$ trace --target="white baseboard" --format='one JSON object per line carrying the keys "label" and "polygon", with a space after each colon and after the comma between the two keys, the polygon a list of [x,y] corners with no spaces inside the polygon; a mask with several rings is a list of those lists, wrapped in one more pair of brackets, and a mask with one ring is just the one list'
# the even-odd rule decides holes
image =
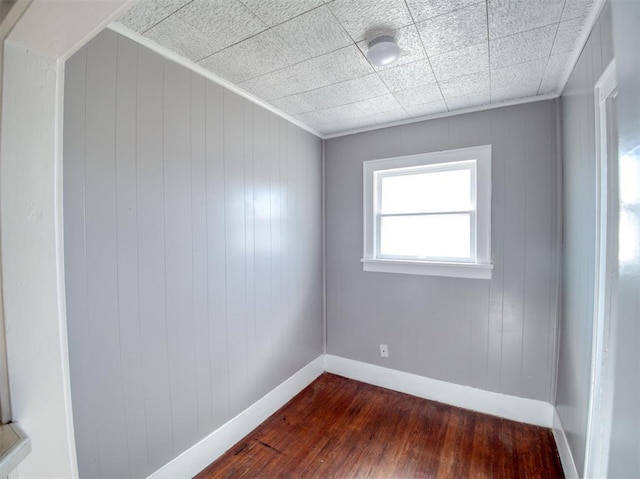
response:
{"label": "white baseboard", "polygon": [[575,463],[563,428],[558,414],[554,407],[553,424],[552,430],[566,479],[579,479],[579,477]]}
{"label": "white baseboard", "polygon": [[455,406],[520,422],[551,428],[553,424],[554,407],[549,403],[542,401],[516,397],[455,384],[353,360],[331,355],[325,355],[325,371],[374,385]]}
{"label": "white baseboard", "polygon": [[323,356],[320,356],[303,368],[255,403],[167,464],[148,477],[153,479],[168,478],[174,479],[191,478],[201,471],[268,418],[320,375],[324,372]]}

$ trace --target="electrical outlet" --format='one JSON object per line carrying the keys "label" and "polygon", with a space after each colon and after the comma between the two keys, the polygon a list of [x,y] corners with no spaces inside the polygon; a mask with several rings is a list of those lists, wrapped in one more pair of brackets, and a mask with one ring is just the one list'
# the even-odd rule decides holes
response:
{"label": "electrical outlet", "polygon": [[389,357],[388,346],[385,344],[380,344],[380,356],[383,357]]}

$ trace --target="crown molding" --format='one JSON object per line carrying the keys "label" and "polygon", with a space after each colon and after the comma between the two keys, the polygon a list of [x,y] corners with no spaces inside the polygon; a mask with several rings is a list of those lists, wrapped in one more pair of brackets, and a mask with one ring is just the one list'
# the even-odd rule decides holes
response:
{"label": "crown molding", "polygon": [[317,131],[278,109],[233,84],[199,65],[195,62],[191,61],[160,45],[150,39],[132,31],[116,23],[110,23],[107,28],[157,53],[165,58],[174,62],[200,75],[259,106],[273,113],[291,123],[322,139],[324,137]]}

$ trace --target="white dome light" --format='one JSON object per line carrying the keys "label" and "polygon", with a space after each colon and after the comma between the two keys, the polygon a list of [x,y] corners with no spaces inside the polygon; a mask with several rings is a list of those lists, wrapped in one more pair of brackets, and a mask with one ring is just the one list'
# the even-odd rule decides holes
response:
{"label": "white dome light", "polygon": [[390,36],[380,36],[370,41],[368,46],[367,57],[370,63],[377,66],[384,66],[389,64],[396,60],[400,54],[400,50],[394,38]]}

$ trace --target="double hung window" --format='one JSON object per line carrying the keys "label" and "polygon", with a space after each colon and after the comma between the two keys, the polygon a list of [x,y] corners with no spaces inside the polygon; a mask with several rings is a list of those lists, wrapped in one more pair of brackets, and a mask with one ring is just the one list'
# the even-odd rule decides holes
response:
{"label": "double hung window", "polygon": [[364,163],[364,270],[372,271],[480,278],[489,278],[491,273],[490,256],[490,218],[491,146],[478,147],[402,157],[368,161]]}

